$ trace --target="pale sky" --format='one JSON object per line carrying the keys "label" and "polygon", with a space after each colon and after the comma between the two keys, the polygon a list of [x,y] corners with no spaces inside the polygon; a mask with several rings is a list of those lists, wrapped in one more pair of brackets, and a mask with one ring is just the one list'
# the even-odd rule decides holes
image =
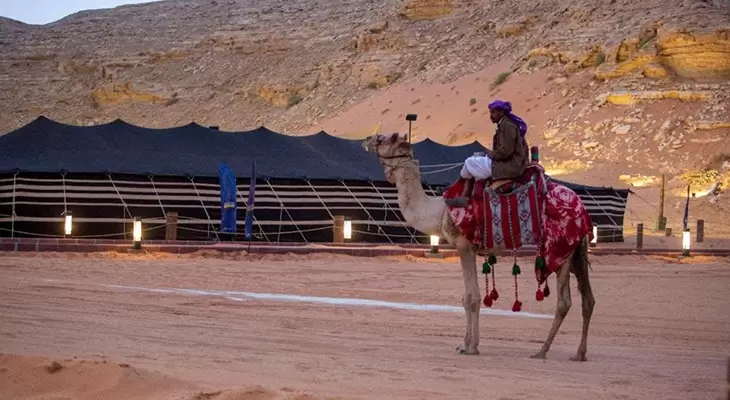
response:
{"label": "pale sky", "polygon": [[160,0],[0,0],[0,16],[6,17],[30,24],[45,24],[56,21],[66,16],[83,10],[112,8],[121,5],[130,4],[145,3]]}

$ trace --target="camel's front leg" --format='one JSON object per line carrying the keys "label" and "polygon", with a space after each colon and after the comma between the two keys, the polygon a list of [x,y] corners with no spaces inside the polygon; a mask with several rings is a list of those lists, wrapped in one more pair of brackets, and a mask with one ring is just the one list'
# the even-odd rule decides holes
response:
{"label": "camel's front leg", "polygon": [[465,290],[462,300],[466,316],[466,330],[463,348],[460,345],[457,349],[461,354],[474,355],[479,354],[478,348],[479,344],[479,315],[481,303],[476,265],[476,253],[471,244],[466,239],[460,238],[457,244],[462,268]]}

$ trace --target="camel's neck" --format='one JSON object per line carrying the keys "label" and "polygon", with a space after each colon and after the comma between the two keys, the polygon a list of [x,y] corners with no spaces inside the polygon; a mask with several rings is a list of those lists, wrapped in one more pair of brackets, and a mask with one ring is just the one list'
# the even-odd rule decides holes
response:
{"label": "camel's neck", "polygon": [[440,223],[444,205],[442,198],[429,196],[425,192],[421,183],[421,176],[417,162],[414,161],[405,163],[401,166],[393,171],[393,174],[398,192],[398,201],[400,210],[409,226],[428,234],[437,234],[440,230]]}

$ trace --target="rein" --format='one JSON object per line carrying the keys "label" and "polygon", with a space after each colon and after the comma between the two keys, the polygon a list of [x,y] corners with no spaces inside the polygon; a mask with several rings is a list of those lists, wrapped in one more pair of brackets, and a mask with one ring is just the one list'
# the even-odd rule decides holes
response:
{"label": "rein", "polygon": [[392,175],[395,170],[404,166],[404,163],[398,162],[394,164],[390,164],[385,162],[387,160],[395,160],[406,159],[413,162],[413,158],[412,154],[406,154],[390,156],[381,156],[376,149],[381,165],[385,168],[385,175],[388,180],[392,180]]}

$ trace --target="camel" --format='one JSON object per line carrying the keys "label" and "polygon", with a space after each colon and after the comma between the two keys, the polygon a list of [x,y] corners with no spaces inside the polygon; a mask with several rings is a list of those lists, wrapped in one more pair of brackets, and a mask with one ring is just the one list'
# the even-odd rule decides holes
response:
{"label": "camel", "polygon": [[[477,270],[477,256],[478,248],[461,234],[447,211],[447,206],[442,196],[428,196],[423,189],[418,163],[414,158],[412,148],[406,136],[375,134],[365,139],[362,144],[366,151],[376,154],[384,169],[386,179],[397,187],[399,209],[409,226],[428,235],[437,235],[456,247],[462,269],[464,284],[464,291],[462,302],[466,315],[466,330],[463,345],[457,346],[456,350],[459,354],[470,355],[479,355],[479,322],[481,299]],[[569,358],[574,361],[586,361],[588,330],[595,303],[588,274],[590,264],[587,257],[587,240],[585,237],[572,252],[567,261],[556,271],[557,289],[557,306],[552,326],[542,348],[530,358],[545,359],[556,335],[571,306],[570,284],[570,272],[576,277],[582,302],[582,333],[576,356]]]}

